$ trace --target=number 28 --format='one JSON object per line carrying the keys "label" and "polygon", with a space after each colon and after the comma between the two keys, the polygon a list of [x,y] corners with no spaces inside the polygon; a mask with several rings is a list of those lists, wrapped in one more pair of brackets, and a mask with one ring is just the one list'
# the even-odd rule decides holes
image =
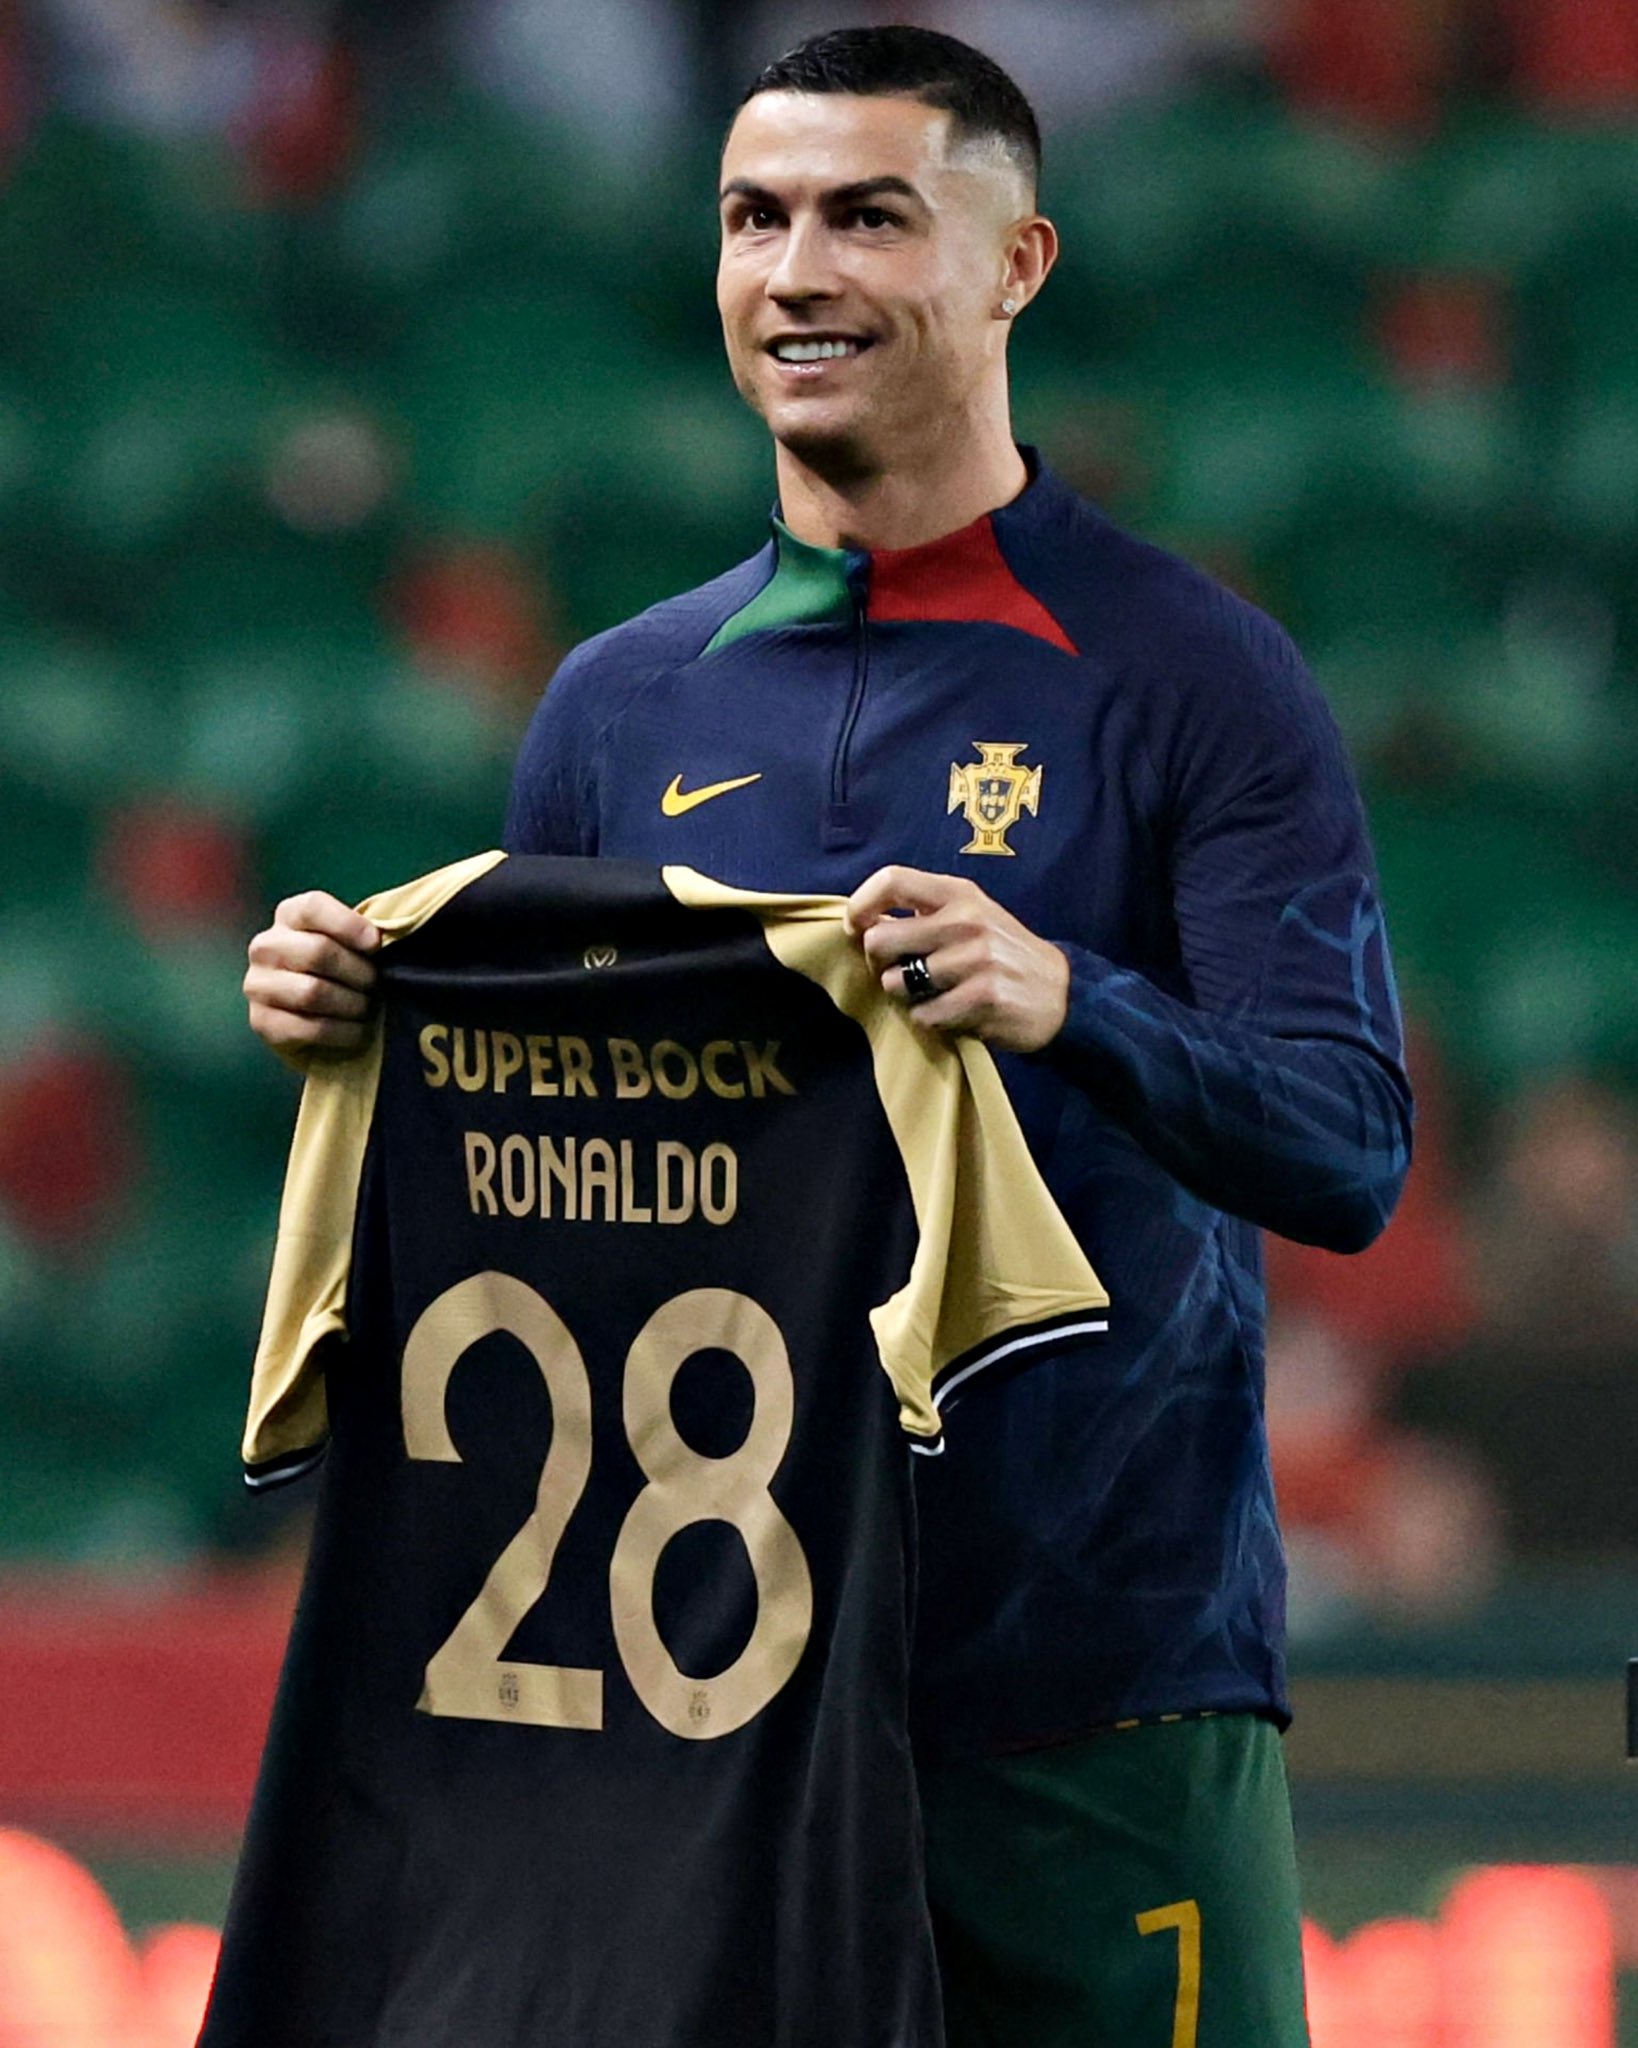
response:
{"label": "number 28", "polygon": [[[790,1442],[795,1386],[785,1343],[774,1319],[748,1295],[703,1287],[673,1297],[651,1315],[629,1347],[623,1381],[623,1416],[630,1445],[647,1481],[620,1527],[609,1569],[615,1643],[634,1691],[653,1718],[676,1736],[698,1740],[729,1735],[760,1713],[794,1674],[812,1627],[812,1584],[803,1547],[767,1490]],[[592,1447],[592,1388],[582,1353],[560,1316],[536,1290],[510,1275],[486,1270],[445,1290],[416,1320],[403,1354],[400,1412],[410,1459],[460,1463],[445,1414],[448,1386],[460,1359],[482,1338],[505,1331],[525,1346],[541,1372],[552,1404],[553,1428],[532,1514],[493,1564],[476,1598],[427,1664],[419,1708],[434,1715],[596,1731],[603,1726],[603,1671],[523,1662],[503,1656],[508,1640],[547,1589],[557,1548],[588,1481]],[[682,1528],[710,1520],[736,1528],[746,1547],[757,1590],[756,1626],[739,1658],[714,1678],[683,1674],[665,1645],[654,1616],[654,1579],[663,1551]],[[751,1426],[739,1448],[723,1458],[698,1454],[676,1431],[669,1402],[675,1376],[691,1354],[711,1347],[737,1356],[753,1383]]]}

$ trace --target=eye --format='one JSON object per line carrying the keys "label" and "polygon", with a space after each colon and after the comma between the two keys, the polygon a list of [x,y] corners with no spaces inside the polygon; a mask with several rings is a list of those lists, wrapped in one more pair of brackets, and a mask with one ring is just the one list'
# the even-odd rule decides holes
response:
{"label": "eye", "polygon": [[876,231],[899,224],[899,216],[880,206],[864,206],[855,210],[854,218],[857,224],[868,231]]}
{"label": "eye", "polygon": [[777,225],[777,216],[771,209],[764,207],[750,207],[745,213],[743,224],[754,231],[763,232]]}

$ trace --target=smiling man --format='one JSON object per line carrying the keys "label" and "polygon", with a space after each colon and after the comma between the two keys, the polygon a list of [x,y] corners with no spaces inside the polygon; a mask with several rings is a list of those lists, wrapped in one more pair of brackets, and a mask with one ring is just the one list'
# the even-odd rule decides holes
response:
{"label": "smiling man", "polygon": [[[1012,440],[1006,354],[1014,323],[1049,278],[1058,238],[1035,204],[1040,141],[1028,102],[992,62],[949,37],[903,27],[826,34],[769,67],[745,96],[722,154],[719,302],[735,382],[771,430],[781,503],[770,541],[749,562],[577,649],[549,689],[520,756],[507,835],[512,850],[672,860],[749,888],[851,892],[851,923],[884,984],[929,1031],[975,1033],[994,1048],[1038,1163],[1115,1304],[1099,1366],[1052,1364],[972,1396],[976,1427],[917,1475],[923,1540],[916,1729],[951,2048],[1295,2048],[1304,2041],[1295,1867],[1282,1762],[1284,1573],[1263,1431],[1260,1226],[1346,1252],[1370,1242],[1389,1215],[1409,1159],[1410,1109],[1391,971],[1360,806],[1334,726],[1279,628],[1187,565],[1118,531]],[[296,898],[250,947],[253,1026],[280,1050],[357,1044],[372,978],[373,930],[328,896]]]}
{"label": "smiling man", "polygon": [[1006,368],[1008,324],[1039,288],[1056,257],[1057,234],[1035,210],[1031,142],[990,133],[959,133],[952,112],[912,100],[764,88],[746,102],[728,137],[722,165],[722,246],[717,292],[731,366],[741,394],[765,418],[781,452],[782,515],[792,531],[825,544],[904,548],[927,541],[1018,496],[1028,478],[1009,426]]}

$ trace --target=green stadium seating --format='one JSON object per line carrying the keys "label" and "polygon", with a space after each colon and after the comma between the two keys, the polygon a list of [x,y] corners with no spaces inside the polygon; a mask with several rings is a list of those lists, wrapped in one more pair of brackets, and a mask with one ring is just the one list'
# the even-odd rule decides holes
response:
{"label": "green stadium seating", "polygon": [[1469,115],[1454,122],[1443,139],[1424,152],[1414,174],[1418,205],[1408,217],[1414,228],[1403,250],[1408,259],[1428,266],[1530,279],[1554,271],[1564,251],[1590,231],[1630,232],[1638,216],[1633,195],[1638,186],[1638,140],[1623,127],[1549,125],[1497,114]]}
{"label": "green stadium seating", "polygon": [[1464,671],[1451,694],[1450,709],[1479,754],[1508,785],[1561,799],[1572,810],[1597,801],[1609,786],[1625,799],[1633,765],[1627,709],[1608,689],[1606,627],[1590,594],[1581,604],[1556,611],[1521,601],[1514,606],[1502,630],[1468,648]]}
{"label": "green stadium seating", "polygon": [[1273,559],[1283,600],[1282,613],[1302,643],[1316,651],[1361,644],[1439,667],[1452,648],[1490,629],[1496,600],[1474,550],[1473,537],[1401,506],[1396,518],[1370,498],[1384,486],[1381,469],[1356,481],[1356,503],[1331,504],[1292,535]]}
{"label": "green stadium seating", "polygon": [[1638,381],[1625,388],[1582,388],[1570,395],[1559,432],[1545,462],[1544,495],[1548,509],[1567,533],[1588,546],[1614,546],[1630,549],[1638,538]]}
{"label": "green stadium seating", "polygon": [[608,189],[592,178],[563,175],[564,160],[574,152],[574,141],[445,83],[435,95],[411,96],[377,110],[360,163],[318,227],[315,252],[328,271],[352,280],[364,294],[398,301],[441,289],[526,277],[543,281],[569,248],[584,249],[583,230],[609,201]]}
{"label": "green stadium seating", "polygon": [[1227,539],[1249,549],[1273,548],[1306,525],[1319,507],[1333,501],[1340,471],[1345,473],[1353,447],[1345,425],[1345,405],[1357,410],[1365,395],[1357,388],[1346,401],[1318,384],[1271,377],[1262,387],[1198,388],[1172,396],[1157,410],[1154,437],[1160,451],[1145,515],[1167,529]]}
{"label": "green stadium seating", "polygon": [[[9,775],[0,763],[0,868],[7,907],[19,911],[46,911],[73,902],[83,890],[91,870],[95,828],[93,815],[84,807],[67,800],[57,791],[34,788]],[[0,964],[0,980],[7,970]]]}
{"label": "green stadium seating", "polygon": [[162,773],[167,744],[154,693],[140,669],[128,658],[92,641],[40,630],[7,634],[0,628],[0,771],[18,782],[82,804],[106,802]]}
{"label": "green stadium seating", "polygon": [[1539,904],[1539,916],[1519,922],[1496,920],[1480,983],[1475,1044],[1464,1055],[1493,1089],[1510,1090],[1552,1071],[1597,1070],[1632,1071],[1638,1062],[1638,990],[1631,967],[1638,956],[1638,909],[1629,892],[1600,888],[1581,876],[1570,894]]}
{"label": "green stadium seating", "polygon": [[336,748],[347,746],[356,724],[349,687],[357,666],[324,659],[309,648],[261,650],[227,641],[189,667],[174,713],[171,785],[185,796],[203,800],[235,819],[254,822],[289,808],[325,783],[328,760]]}
{"label": "green stadium seating", "polygon": [[[755,502],[759,519],[772,495],[765,444],[737,399],[716,353],[696,369],[653,357],[607,308],[590,308],[564,294],[507,290],[433,309],[406,343],[398,391],[413,450],[411,496],[425,519],[442,530],[478,537],[556,533],[586,517],[626,556],[664,551],[672,525],[731,524],[738,508]],[[601,508],[619,505],[623,530]]]}
{"label": "green stadium seating", "polygon": [[212,1208],[178,1221],[171,1189],[161,1187],[151,1218],[118,1234],[92,1258],[46,1266],[53,1313],[26,1348],[36,1370],[28,1380],[10,1374],[13,1416],[0,1452],[0,1490],[6,1503],[3,1537],[8,1554],[42,1556],[127,1573],[177,1569],[208,1540],[239,1486],[236,1451],[270,1243],[270,1211],[245,1220],[221,1189]]}
{"label": "green stadium seating", "polygon": [[504,773],[496,774],[491,800],[462,809],[447,803],[409,802],[386,793],[371,802],[346,792],[325,793],[264,843],[262,872],[269,899],[304,888],[322,887],[350,902],[497,844],[504,812]]}
{"label": "green stadium seating", "polygon": [[38,516],[43,448],[37,409],[30,396],[20,387],[0,388],[0,532],[14,548],[22,543]]}
{"label": "green stadium seating", "polygon": [[632,395],[657,388],[668,372],[662,361],[651,359],[610,308],[557,284],[465,290],[427,304],[398,354],[397,396],[410,433],[413,500],[431,524],[473,536],[509,536],[533,525],[581,481],[631,467],[639,454]]}
{"label": "green stadium seating", "polygon": [[53,294],[36,336],[36,369],[54,455],[50,502],[70,533],[93,546],[117,553],[145,549],[211,509],[217,496],[252,478],[265,424],[283,389],[278,349],[263,327],[205,288],[100,282]]}
{"label": "green stadium seating", "polygon": [[1456,1079],[1483,1096],[1548,1071],[1608,1060],[1631,1069],[1638,1050],[1638,989],[1630,970],[1638,951],[1638,907],[1628,886],[1617,883],[1568,845],[1560,829],[1488,803],[1379,793],[1370,810],[1398,960],[1411,1004],[1434,1024]]}
{"label": "green stadium seating", "polygon": [[1638,291],[1638,233],[1586,233],[1544,265],[1520,312],[1525,344],[1524,366],[1551,391],[1574,393],[1587,390],[1630,394],[1638,390],[1638,358],[1632,346],[1634,293]]}
{"label": "green stadium seating", "polygon": [[129,1420],[123,1417],[94,1434],[81,1426],[71,1442],[13,1427],[0,1447],[0,1493],[6,1502],[2,1537],[7,1561],[27,1566],[87,1567],[116,1580],[183,1571],[196,1558],[210,1532],[181,1478],[151,1469],[137,1472]]}
{"label": "green stadium seating", "polygon": [[[85,914],[77,932],[75,1004],[78,1014],[153,1085],[164,1074],[181,1074],[192,1092],[231,1091],[262,1077],[265,1056],[248,1033],[239,985],[244,972],[245,931],[184,929],[145,937],[103,909]],[[224,1117],[217,1149],[231,1153],[234,1141],[233,1120]]]}
{"label": "green stadium seating", "polygon": [[1401,252],[1404,261],[1423,267],[1515,276],[1546,259],[1575,221],[1578,197],[1573,151],[1557,132],[1512,121],[1471,121],[1461,125],[1423,154],[1414,171],[1412,202]]}
{"label": "green stadium seating", "polygon": [[1111,121],[1056,138],[1042,198],[1064,230],[1066,274],[1099,278],[1118,290],[1153,287],[1180,273],[1217,238],[1232,212],[1247,140],[1260,126],[1257,114],[1233,99],[1201,99],[1136,108]]}
{"label": "green stadium seating", "polygon": [[1450,388],[1421,393],[1395,393],[1383,410],[1384,437],[1378,445],[1378,458],[1397,485],[1407,505],[1452,522],[1479,523],[1506,514],[1525,489],[1525,458],[1522,438],[1506,395],[1465,388]]}
{"label": "green stadium seating", "polygon": [[1302,252],[1309,261],[1332,267],[1342,265],[1364,274],[1396,259],[1403,247],[1406,217],[1415,204],[1416,158],[1355,128],[1268,111],[1255,130],[1247,134],[1227,169],[1234,182],[1237,211],[1269,244]]}
{"label": "green stadium seating", "polygon": [[79,898],[80,884],[77,877],[68,889],[43,901],[30,901],[26,887],[7,891],[0,903],[0,1043],[19,1049],[75,1023],[78,1017],[79,956],[78,927],[83,913]]}
{"label": "green stadium seating", "polygon": [[157,279],[208,281],[214,290],[252,299],[264,290],[280,225],[274,216],[247,203],[243,176],[227,146],[207,138],[164,139],[83,122],[54,109],[7,171],[6,204],[0,211],[0,321],[36,317],[67,289],[122,278],[144,289]]}

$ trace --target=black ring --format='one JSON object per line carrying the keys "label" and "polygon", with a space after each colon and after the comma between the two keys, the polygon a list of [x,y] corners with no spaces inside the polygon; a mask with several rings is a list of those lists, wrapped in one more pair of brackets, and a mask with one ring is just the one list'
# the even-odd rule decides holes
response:
{"label": "black ring", "polygon": [[914,1006],[930,1000],[940,992],[930,973],[925,956],[916,954],[905,957],[900,964],[906,1004]]}

